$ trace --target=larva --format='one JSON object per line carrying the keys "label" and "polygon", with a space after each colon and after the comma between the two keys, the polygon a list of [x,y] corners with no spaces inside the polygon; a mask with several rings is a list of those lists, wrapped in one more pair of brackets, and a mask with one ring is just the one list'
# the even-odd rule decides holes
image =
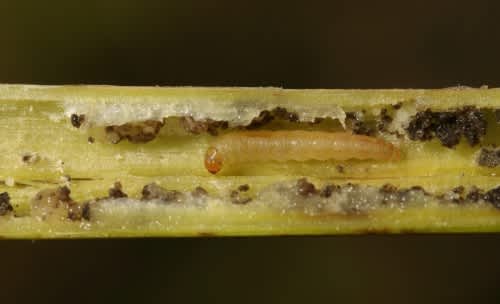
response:
{"label": "larva", "polygon": [[390,143],[378,138],[342,132],[297,131],[251,131],[230,133],[217,138],[207,150],[205,156],[205,167],[210,173],[215,174],[221,170],[224,164],[230,163],[273,160],[278,161],[284,161],[293,160],[297,161],[318,160],[327,160],[331,159],[340,160],[354,159],[395,160],[400,160],[400,150]]}

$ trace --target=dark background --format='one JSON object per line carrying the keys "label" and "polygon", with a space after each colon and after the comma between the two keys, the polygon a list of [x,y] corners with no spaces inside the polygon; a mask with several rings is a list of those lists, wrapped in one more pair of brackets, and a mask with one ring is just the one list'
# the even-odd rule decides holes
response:
{"label": "dark background", "polygon": [[[290,88],[434,88],[458,85],[481,85],[500,86],[500,7],[493,1],[333,1],[326,2],[180,1],[0,1],[0,83],[164,85],[279,86]],[[289,302],[306,303],[327,302],[416,303],[444,303],[499,302],[500,234],[485,235],[430,235],[188,239],[87,240],[69,241],[0,241],[0,303],[16,303],[49,300],[53,302],[96,301],[101,299],[134,303],[195,301],[199,302],[274,303]]]}

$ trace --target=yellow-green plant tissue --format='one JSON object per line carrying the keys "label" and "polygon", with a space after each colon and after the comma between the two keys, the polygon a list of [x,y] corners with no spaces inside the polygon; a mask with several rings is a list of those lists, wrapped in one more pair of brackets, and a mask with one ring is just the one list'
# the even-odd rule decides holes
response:
{"label": "yellow-green plant tissue", "polygon": [[500,232],[500,89],[478,88],[359,90],[300,90],[269,88],[67,86],[0,85],[0,238],[48,238],[290,235],[431,232]]}

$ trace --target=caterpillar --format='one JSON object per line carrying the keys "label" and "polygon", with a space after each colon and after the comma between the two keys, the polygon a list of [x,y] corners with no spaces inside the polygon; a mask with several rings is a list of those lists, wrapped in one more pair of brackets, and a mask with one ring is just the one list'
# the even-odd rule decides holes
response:
{"label": "caterpillar", "polygon": [[363,160],[368,159],[379,160],[396,161],[400,159],[400,150],[390,143],[382,139],[361,135],[357,135],[345,132],[303,131],[298,130],[294,131],[251,131],[230,133],[217,138],[207,150],[204,161],[206,169],[214,175],[221,170],[224,164],[229,163],[260,161],[272,160],[277,161],[284,161],[293,160],[297,161],[318,160],[328,160],[333,159],[337,160],[358,159]]}

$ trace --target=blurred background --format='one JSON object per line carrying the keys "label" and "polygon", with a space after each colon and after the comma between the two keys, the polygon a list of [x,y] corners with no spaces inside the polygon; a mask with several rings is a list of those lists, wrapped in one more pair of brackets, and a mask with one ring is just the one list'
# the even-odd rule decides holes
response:
{"label": "blurred background", "polygon": [[[500,87],[500,4],[494,1],[261,1],[107,1],[0,1],[0,83],[155,85],[274,86],[293,88],[434,88],[461,85],[479,86],[483,84]],[[499,302],[500,235],[427,235],[239,238],[95,240],[61,241],[0,241],[0,304],[40,301],[106,301],[127,303],[176,302],[232,302],[241,303],[282,302],[305,303],[311,302],[430,303]]]}

